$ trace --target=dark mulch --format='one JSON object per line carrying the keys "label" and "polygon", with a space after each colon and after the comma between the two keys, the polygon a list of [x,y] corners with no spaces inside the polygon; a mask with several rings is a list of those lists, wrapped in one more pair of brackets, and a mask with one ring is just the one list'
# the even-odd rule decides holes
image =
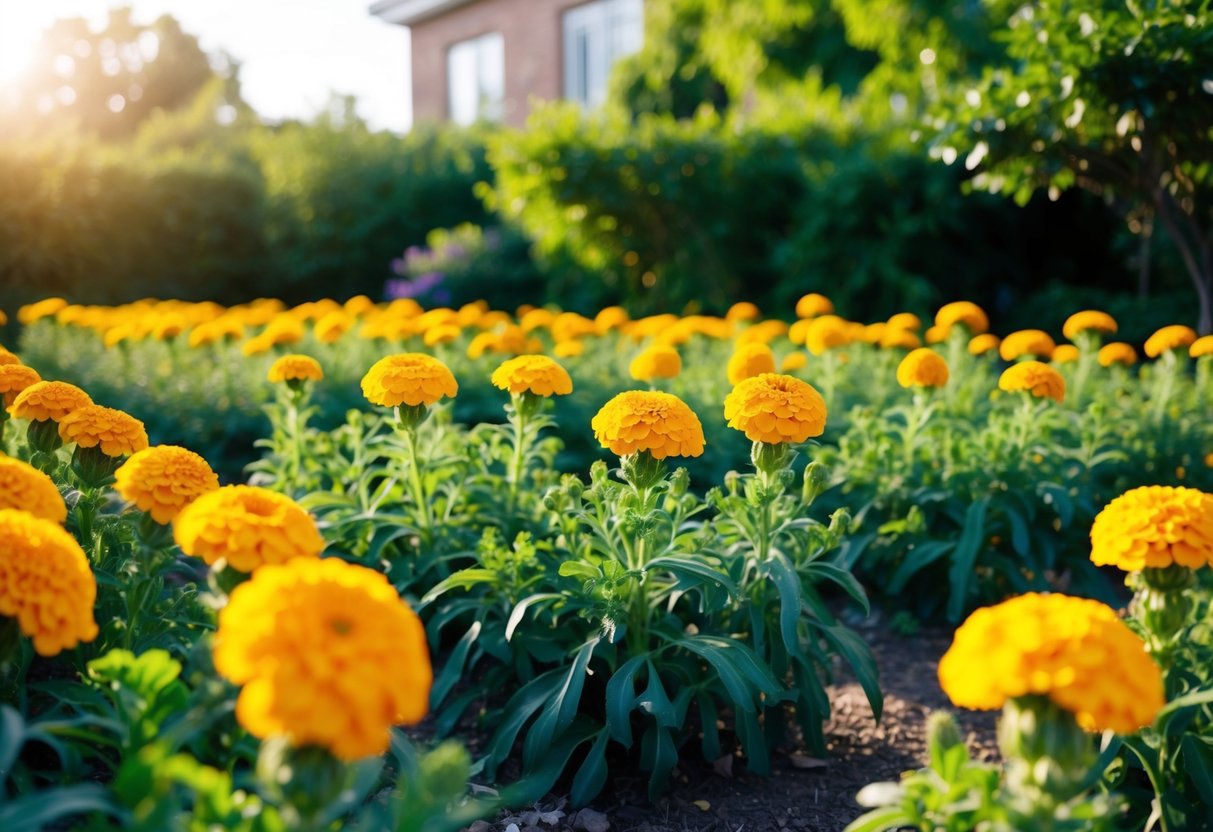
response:
{"label": "dark mulch", "polygon": [[[869,782],[895,780],[903,773],[926,764],[925,721],[931,711],[951,706],[937,683],[936,664],[951,640],[951,629],[927,628],[912,636],[895,635],[877,615],[855,626],[875,652],[885,698],[883,719],[877,724],[860,685],[843,676],[829,690],[834,715],[825,728],[830,756],[822,762],[790,749],[776,753],[770,778],[746,774],[740,760],[728,777],[709,764],[685,764],[663,801],[655,805],[647,801],[645,778],[614,775],[607,794],[600,797],[583,817],[557,797],[551,797],[529,811],[515,811],[478,825],[473,832],[516,832],[561,832],[576,830],[624,832],[750,832],[758,830],[789,830],[793,832],[838,832],[862,812],[854,795]],[[973,753],[981,760],[996,760],[995,713],[959,712],[958,718]]]}

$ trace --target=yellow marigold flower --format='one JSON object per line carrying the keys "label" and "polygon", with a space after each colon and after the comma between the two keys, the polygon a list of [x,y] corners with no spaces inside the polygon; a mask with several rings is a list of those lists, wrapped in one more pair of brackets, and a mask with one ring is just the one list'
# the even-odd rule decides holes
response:
{"label": "yellow marigold flower", "polygon": [[301,354],[288,354],[277,359],[269,369],[267,376],[269,382],[276,383],[307,380],[318,381],[322,380],[324,376],[322,367],[314,358]]}
{"label": "yellow marigold flower", "polygon": [[1051,398],[1059,402],[1064,401],[1065,389],[1065,380],[1055,369],[1044,363],[1030,360],[1014,364],[1003,372],[999,380],[999,388],[1007,392],[1025,391],[1038,398]]}
{"label": "yellow marigold flower", "polygon": [[972,336],[984,333],[989,329],[988,315],[977,305],[967,301],[957,301],[945,305],[936,312],[935,325],[948,330],[956,324],[965,325]]}
{"label": "yellow marigold flower", "polygon": [[5,326],[8,322],[8,317],[4,310],[0,308],[0,326]]}
{"label": "yellow marigold flower", "polygon": [[201,456],[184,448],[166,445],[149,447],[132,455],[116,470],[114,488],[124,499],[151,516],[158,524],[167,524],[174,520],[181,510],[200,496],[220,488],[218,478],[209,465]]}
{"label": "yellow marigold flower", "polygon": [[243,355],[249,357],[267,352],[273,347],[274,343],[263,335],[258,335],[249,339],[242,344],[241,349]]}
{"label": "yellow marigold flower", "polygon": [[514,393],[529,393],[543,397],[571,394],[573,387],[572,380],[563,366],[545,355],[523,355],[504,361],[492,374],[490,380],[495,387]]}
{"label": "yellow marigold flower", "polygon": [[424,342],[426,346],[436,346],[442,344],[450,343],[458,339],[462,331],[460,327],[456,324],[441,324],[426,330],[423,337]]}
{"label": "yellow marigold flower", "polygon": [[41,380],[40,376],[34,369],[22,364],[0,364],[0,393],[6,407],[13,405],[17,397],[22,391]]}
{"label": "yellow marigold flower", "polygon": [[313,332],[317,340],[326,344],[331,344],[337,341],[357,323],[357,316],[343,309],[332,311],[316,321],[313,328]]}
{"label": "yellow marigold flower", "polygon": [[1085,310],[1073,314],[1065,322],[1063,326],[1063,334],[1068,340],[1073,340],[1081,333],[1087,331],[1094,331],[1102,333],[1115,333],[1119,327],[1113,317],[1105,312],[1093,310]]}
{"label": "yellow marigold flower", "polygon": [[13,417],[34,421],[43,421],[50,420],[57,423],[69,413],[82,407],[93,403],[91,398],[85,391],[69,383],[57,381],[39,381],[22,390],[15,398],[9,412]]}
{"label": "yellow marigold flower", "polygon": [[1000,356],[1007,361],[1013,361],[1027,355],[1047,359],[1051,356],[1055,348],[1055,342],[1046,332],[1036,329],[1029,329],[1014,332],[1006,336],[1002,341],[999,348]]}
{"label": "yellow marigold flower", "polygon": [[805,367],[808,362],[808,358],[805,353],[797,351],[789,354],[782,360],[780,370],[784,373],[794,372]]}
{"label": "yellow marigold flower", "polygon": [[941,343],[947,340],[950,334],[950,327],[946,326],[934,325],[927,329],[924,335],[924,339],[927,344],[934,344]]}
{"label": "yellow marigold flower", "polygon": [[566,312],[557,316],[552,323],[550,329],[553,339],[557,342],[569,340],[597,333],[596,326],[593,321],[579,314],[571,312]]}
{"label": "yellow marigold flower", "polygon": [[18,459],[0,456],[0,509],[19,509],[39,518],[60,524],[65,523],[67,511],[65,503],[54,481],[43,472]]}
{"label": "yellow marigold flower", "polygon": [[1213,354],[1213,335],[1207,335],[1199,338],[1190,345],[1189,354],[1192,358],[1197,358]]}
{"label": "yellow marigold flower", "polygon": [[641,352],[630,362],[629,373],[633,379],[641,381],[651,381],[658,378],[674,378],[682,371],[682,362],[679,352],[674,347],[664,343],[660,343]]}
{"label": "yellow marigold flower", "polygon": [[499,336],[493,332],[481,332],[474,336],[467,348],[466,353],[468,358],[474,359],[478,359],[483,356],[486,352],[497,351],[497,346],[500,340]]}
{"label": "yellow marigold flower", "polygon": [[65,415],[59,422],[59,434],[64,443],[74,443],[83,448],[99,447],[104,455],[114,457],[130,455],[148,447],[148,437],[142,422],[123,411],[91,404],[81,407]]}
{"label": "yellow marigold flower", "polygon": [[306,332],[302,321],[289,313],[279,315],[272,319],[259,336],[273,345],[296,343],[304,338]]}
{"label": "yellow marigold flower", "polygon": [[920,319],[917,315],[907,312],[903,312],[892,315],[885,324],[889,327],[896,329],[906,329],[916,331],[920,329],[922,324]]}
{"label": "yellow marigold flower", "polygon": [[898,384],[904,388],[923,387],[943,387],[948,383],[949,369],[944,358],[928,348],[918,348],[906,355],[899,365],[896,373]]}
{"label": "yellow marigold flower", "polygon": [[92,612],[96,598],[96,583],[85,554],[74,538],[55,522],[17,509],[0,509],[0,615],[15,619],[21,632],[32,639],[35,651],[41,656],[53,656],[80,643],[93,640],[99,632]]}
{"label": "yellow marigold flower", "polygon": [[819,392],[807,382],[792,376],[766,373],[740,381],[725,398],[724,413],[728,426],[743,432],[751,441],[770,444],[789,443],[800,443],[823,433],[827,417],[827,406]]}
{"label": "yellow marigold flower", "polygon": [[599,311],[593,320],[598,334],[605,334],[626,324],[630,319],[629,313],[620,306],[610,306]]}
{"label": "yellow marigold flower", "polygon": [[797,302],[795,311],[798,317],[804,319],[834,313],[835,309],[833,303],[826,297],[818,293],[810,293],[801,297]]}
{"label": "yellow marigold flower", "polygon": [[983,334],[975,336],[969,341],[968,348],[969,353],[975,355],[981,355],[993,350],[997,350],[1000,344],[1000,339],[995,335],[991,333],[983,333]]}
{"label": "yellow marigold flower", "polygon": [[20,307],[18,311],[18,321],[24,325],[29,325],[43,318],[52,316],[69,305],[65,299],[58,297],[51,297],[38,302]]}
{"label": "yellow marigold flower", "polygon": [[1146,651],[1142,640],[1108,607],[1094,600],[1032,593],[975,612],[958,628],[951,646],[938,664],[940,685],[956,706],[977,709],[997,709],[1011,699],[1032,695],[1045,695],[1060,708],[1072,713],[1080,726],[1089,731],[1112,730],[1125,735],[1151,723],[1165,702],[1161,672]]}
{"label": "yellow marigold flower", "polygon": [[734,385],[745,379],[764,373],[772,373],[775,369],[774,355],[770,347],[762,343],[749,343],[739,345],[727,364],[727,374],[729,382]]}
{"label": "yellow marigold flower", "polygon": [[258,738],[286,737],[293,746],[316,745],[347,761],[381,754],[389,748],[391,725],[418,723],[425,716],[433,677],[423,625],[381,573],[336,559],[307,560],[265,567],[232,592],[228,605],[220,612],[213,650],[214,666],[220,675],[242,687],[236,706],[236,718],[245,729]]}
{"label": "yellow marigold flower", "polygon": [[8,365],[21,364],[22,362],[18,356],[2,346],[0,346],[0,365]]}
{"label": "yellow marigold flower", "polygon": [[1095,518],[1090,533],[1092,547],[1091,560],[1097,565],[1111,565],[1128,572],[1177,565],[1192,568],[1213,564],[1213,496],[1193,488],[1158,486],[1147,486],[1133,489],[1112,500]]}
{"label": "yellow marigold flower", "polygon": [[806,340],[809,329],[813,322],[811,318],[805,318],[798,320],[791,325],[788,332],[788,338],[793,344],[800,345],[804,345]]}
{"label": "yellow marigold flower", "polygon": [[266,564],[281,563],[299,557],[318,557],[325,545],[312,517],[290,498],[263,488],[235,484],[204,493],[180,511],[173,523],[174,538],[183,551],[213,565],[223,558],[234,570],[249,573]]}
{"label": "yellow marigold flower", "polygon": [[348,314],[357,317],[365,314],[371,311],[375,308],[375,304],[367,295],[356,295],[346,300],[343,306],[343,311]]}
{"label": "yellow marigold flower", "polygon": [[821,355],[833,348],[848,345],[852,341],[850,328],[847,321],[835,315],[826,314],[812,319],[805,333],[805,345],[812,354]]}
{"label": "yellow marigold flower", "polygon": [[561,341],[555,344],[553,350],[556,356],[566,358],[571,357],[575,357],[583,355],[585,350],[585,342],[579,339],[570,339]]}
{"label": "yellow marigold flower", "polygon": [[1076,362],[1080,357],[1080,351],[1077,346],[1070,344],[1063,344],[1057,346],[1054,350],[1050,361],[1055,364],[1060,364]]}
{"label": "yellow marigold flower", "polygon": [[862,338],[863,342],[873,345],[879,345],[888,328],[887,324],[883,322],[876,322],[865,326]]}
{"label": "yellow marigold flower", "polygon": [[1138,358],[1136,351],[1131,344],[1123,342],[1115,342],[1104,345],[1098,352],[1098,362],[1106,368],[1118,363],[1127,366],[1131,366],[1137,362]]}
{"label": "yellow marigold flower", "polygon": [[1152,334],[1146,342],[1144,348],[1146,355],[1152,358],[1156,358],[1166,352],[1191,345],[1197,338],[1195,331],[1189,327],[1181,325],[1172,325],[1163,327]]}
{"label": "yellow marigold flower", "polygon": [[731,322],[739,322],[752,321],[758,319],[761,313],[757,306],[750,302],[741,301],[732,305],[726,313],[725,318]]}
{"label": "yellow marigold flower", "polygon": [[539,328],[546,328],[550,327],[556,316],[553,312],[545,308],[533,308],[519,315],[519,325],[525,333],[529,333]]}
{"label": "yellow marigold flower", "polygon": [[921,341],[916,333],[908,329],[894,328],[886,326],[878,343],[882,348],[891,349],[897,348],[915,350],[921,347]]}
{"label": "yellow marigold flower", "polygon": [[655,459],[677,456],[697,457],[702,455],[705,442],[700,420],[685,402],[671,394],[654,391],[628,391],[617,395],[604,405],[594,417],[591,426],[596,438],[602,446],[622,457],[646,450]]}
{"label": "yellow marigold flower", "polygon": [[456,396],[458,389],[457,382],[448,367],[436,358],[422,353],[404,353],[385,357],[376,362],[361,380],[362,393],[371,403],[383,406],[394,407],[404,404],[410,406],[435,404],[440,398]]}

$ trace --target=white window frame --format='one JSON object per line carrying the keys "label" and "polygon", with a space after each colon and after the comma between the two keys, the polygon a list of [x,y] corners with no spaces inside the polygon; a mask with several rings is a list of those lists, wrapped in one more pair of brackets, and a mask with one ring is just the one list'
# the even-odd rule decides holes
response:
{"label": "white window frame", "polygon": [[643,43],[643,0],[595,0],[567,10],[563,16],[564,97],[589,108],[597,107],[605,100],[609,75],[616,61],[639,50]]}
{"label": "white window frame", "polygon": [[[502,115],[505,92],[504,38],[501,32],[492,31],[452,44],[447,51],[446,72],[448,117],[455,123],[465,125],[481,120],[499,120]],[[465,87],[469,79],[474,85],[470,96],[475,99],[474,105],[469,104],[469,90]]]}

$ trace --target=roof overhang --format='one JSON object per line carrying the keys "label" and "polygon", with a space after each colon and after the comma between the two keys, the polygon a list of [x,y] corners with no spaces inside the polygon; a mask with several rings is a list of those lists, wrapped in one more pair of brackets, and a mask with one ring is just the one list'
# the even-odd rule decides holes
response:
{"label": "roof overhang", "polygon": [[369,6],[369,13],[391,23],[406,26],[410,26],[440,15],[455,8],[468,4],[475,0],[377,0]]}

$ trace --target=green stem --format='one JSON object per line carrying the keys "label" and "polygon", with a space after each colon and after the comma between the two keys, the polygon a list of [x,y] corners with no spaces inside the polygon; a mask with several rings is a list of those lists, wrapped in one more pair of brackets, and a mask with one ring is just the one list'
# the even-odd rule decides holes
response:
{"label": "green stem", "polygon": [[419,524],[423,532],[428,532],[432,525],[432,517],[431,510],[420,472],[416,430],[407,427],[404,431],[406,443],[408,469],[408,477],[414,500],[417,504]]}
{"label": "green stem", "polygon": [[514,399],[514,441],[513,453],[507,473],[507,481],[509,489],[509,505],[511,514],[515,511],[520,486],[524,475],[527,419],[521,397],[515,394]]}

